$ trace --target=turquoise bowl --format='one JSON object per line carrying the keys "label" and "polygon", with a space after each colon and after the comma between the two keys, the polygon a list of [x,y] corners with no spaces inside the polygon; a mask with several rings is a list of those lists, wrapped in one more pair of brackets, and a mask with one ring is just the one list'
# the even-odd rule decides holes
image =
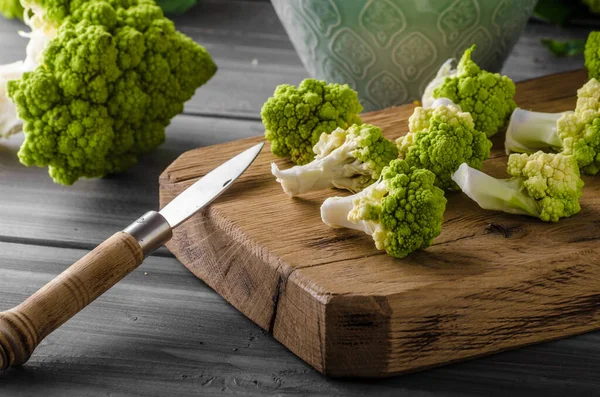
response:
{"label": "turquoise bowl", "polygon": [[532,12],[537,0],[272,0],[273,5],[295,48],[306,69],[311,76],[331,82],[346,83],[356,90],[366,111],[375,110],[411,102],[420,98],[426,86],[447,59],[460,57],[466,48],[476,43],[477,49],[472,56],[484,69],[495,72],[499,71],[518,38]]}

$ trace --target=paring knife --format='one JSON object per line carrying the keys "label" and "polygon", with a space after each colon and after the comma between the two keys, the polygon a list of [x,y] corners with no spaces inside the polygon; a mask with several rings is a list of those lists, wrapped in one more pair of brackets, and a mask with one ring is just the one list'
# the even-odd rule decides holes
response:
{"label": "paring knife", "polygon": [[153,211],[148,212],[123,230],[113,235],[34,294],[21,304],[10,310],[0,313],[0,370],[24,364],[29,358],[39,343],[53,331],[139,266],[147,255],[171,239],[173,229],[217,198],[247,169],[261,151],[263,143],[252,147],[221,165],[196,182],[175,198],[159,212]]}

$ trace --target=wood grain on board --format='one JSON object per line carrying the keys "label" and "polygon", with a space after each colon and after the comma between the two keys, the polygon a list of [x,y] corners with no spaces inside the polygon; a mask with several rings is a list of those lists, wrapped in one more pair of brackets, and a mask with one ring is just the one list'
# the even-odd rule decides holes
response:
{"label": "wood grain on board", "polygon": [[[370,237],[357,231],[330,229],[320,221],[319,208],[325,198],[344,193],[330,189],[311,193],[296,199],[287,198],[268,170],[272,160],[285,168],[292,164],[272,156],[266,148],[251,167],[215,204],[177,229],[168,247],[184,265],[265,330],[318,370],[331,376],[386,376],[416,370],[600,328],[600,293],[597,288],[600,232],[600,182],[586,176],[581,214],[552,225],[533,218],[486,211],[460,193],[450,194],[442,233],[430,248],[398,261],[375,249]],[[181,156],[160,176],[162,206],[190,184],[222,162],[261,139],[255,138],[189,151]],[[576,90],[586,81],[586,73],[577,71],[519,83],[517,103],[523,107],[552,113],[574,108]],[[363,121],[382,127],[385,135],[392,139],[407,133],[407,120],[415,106],[407,105],[364,115]],[[506,161],[500,134],[495,140],[492,157],[484,163],[484,171],[503,178]]]}

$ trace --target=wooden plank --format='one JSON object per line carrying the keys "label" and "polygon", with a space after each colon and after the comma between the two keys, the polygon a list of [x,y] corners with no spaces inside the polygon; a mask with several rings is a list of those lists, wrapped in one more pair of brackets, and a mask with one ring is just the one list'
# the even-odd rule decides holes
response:
{"label": "wooden plank", "polygon": [[[186,396],[209,395],[278,396],[282,395],[359,396],[458,397],[487,395],[494,396],[528,396],[540,392],[549,395],[594,395],[600,386],[600,333],[589,334],[405,376],[369,382],[327,379],[298,359],[233,308],[173,258],[148,258],[141,267],[46,339],[25,367],[0,373],[0,391],[3,396],[24,397],[43,395],[49,397],[80,396]],[[0,243],[0,311],[17,304],[87,252],[82,250]]]}
{"label": "wooden plank", "polygon": [[158,176],[164,168],[186,150],[264,133],[260,122],[197,117],[181,115],[176,117],[168,128],[166,142],[155,151],[141,158],[138,164],[123,174],[102,179],[82,180],[69,187],[54,184],[48,176],[45,168],[25,167],[20,164],[16,155],[23,137],[16,136],[0,143],[0,223],[0,241],[16,241],[33,240],[46,245],[70,246],[91,249],[117,230],[120,230],[148,210],[158,208]]}
{"label": "wooden plank", "polygon": [[[356,231],[330,229],[320,221],[319,207],[325,198],[340,194],[330,189],[308,194],[290,201],[270,174],[270,163],[275,160],[285,168],[291,164],[264,150],[249,170],[217,202],[179,228],[167,246],[181,262],[256,323],[322,373],[334,376],[386,376],[411,371],[600,328],[600,312],[595,309],[599,298],[595,280],[600,274],[594,264],[600,257],[597,243],[600,220],[599,179],[586,177],[581,214],[553,225],[532,218],[482,210],[463,194],[449,194],[443,231],[430,248],[399,261],[375,250],[370,237]],[[255,138],[186,152],[161,175],[161,205],[165,205],[182,190],[220,162],[259,139]],[[540,111],[560,112],[574,107],[576,90],[588,79],[585,70],[519,83],[517,104]],[[415,106],[407,105],[364,115],[363,120],[380,126],[390,139],[407,133],[407,120]],[[484,172],[504,178],[506,158],[500,136],[496,137],[492,158],[484,163]],[[510,239],[493,232],[489,224],[503,225],[516,231]]]}

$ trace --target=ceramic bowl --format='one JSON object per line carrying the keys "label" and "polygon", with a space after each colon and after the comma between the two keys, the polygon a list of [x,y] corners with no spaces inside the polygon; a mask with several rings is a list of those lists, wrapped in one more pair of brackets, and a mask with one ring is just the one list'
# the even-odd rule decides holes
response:
{"label": "ceramic bowl", "polygon": [[532,12],[537,0],[272,0],[273,5],[307,71],[311,76],[331,82],[346,83],[358,91],[360,99],[366,111],[380,109],[413,101],[420,98],[427,84],[435,75],[439,67],[449,58],[459,58],[465,49],[473,44],[478,46],[472,58],[488,71],[499,71],[518,38]]}

